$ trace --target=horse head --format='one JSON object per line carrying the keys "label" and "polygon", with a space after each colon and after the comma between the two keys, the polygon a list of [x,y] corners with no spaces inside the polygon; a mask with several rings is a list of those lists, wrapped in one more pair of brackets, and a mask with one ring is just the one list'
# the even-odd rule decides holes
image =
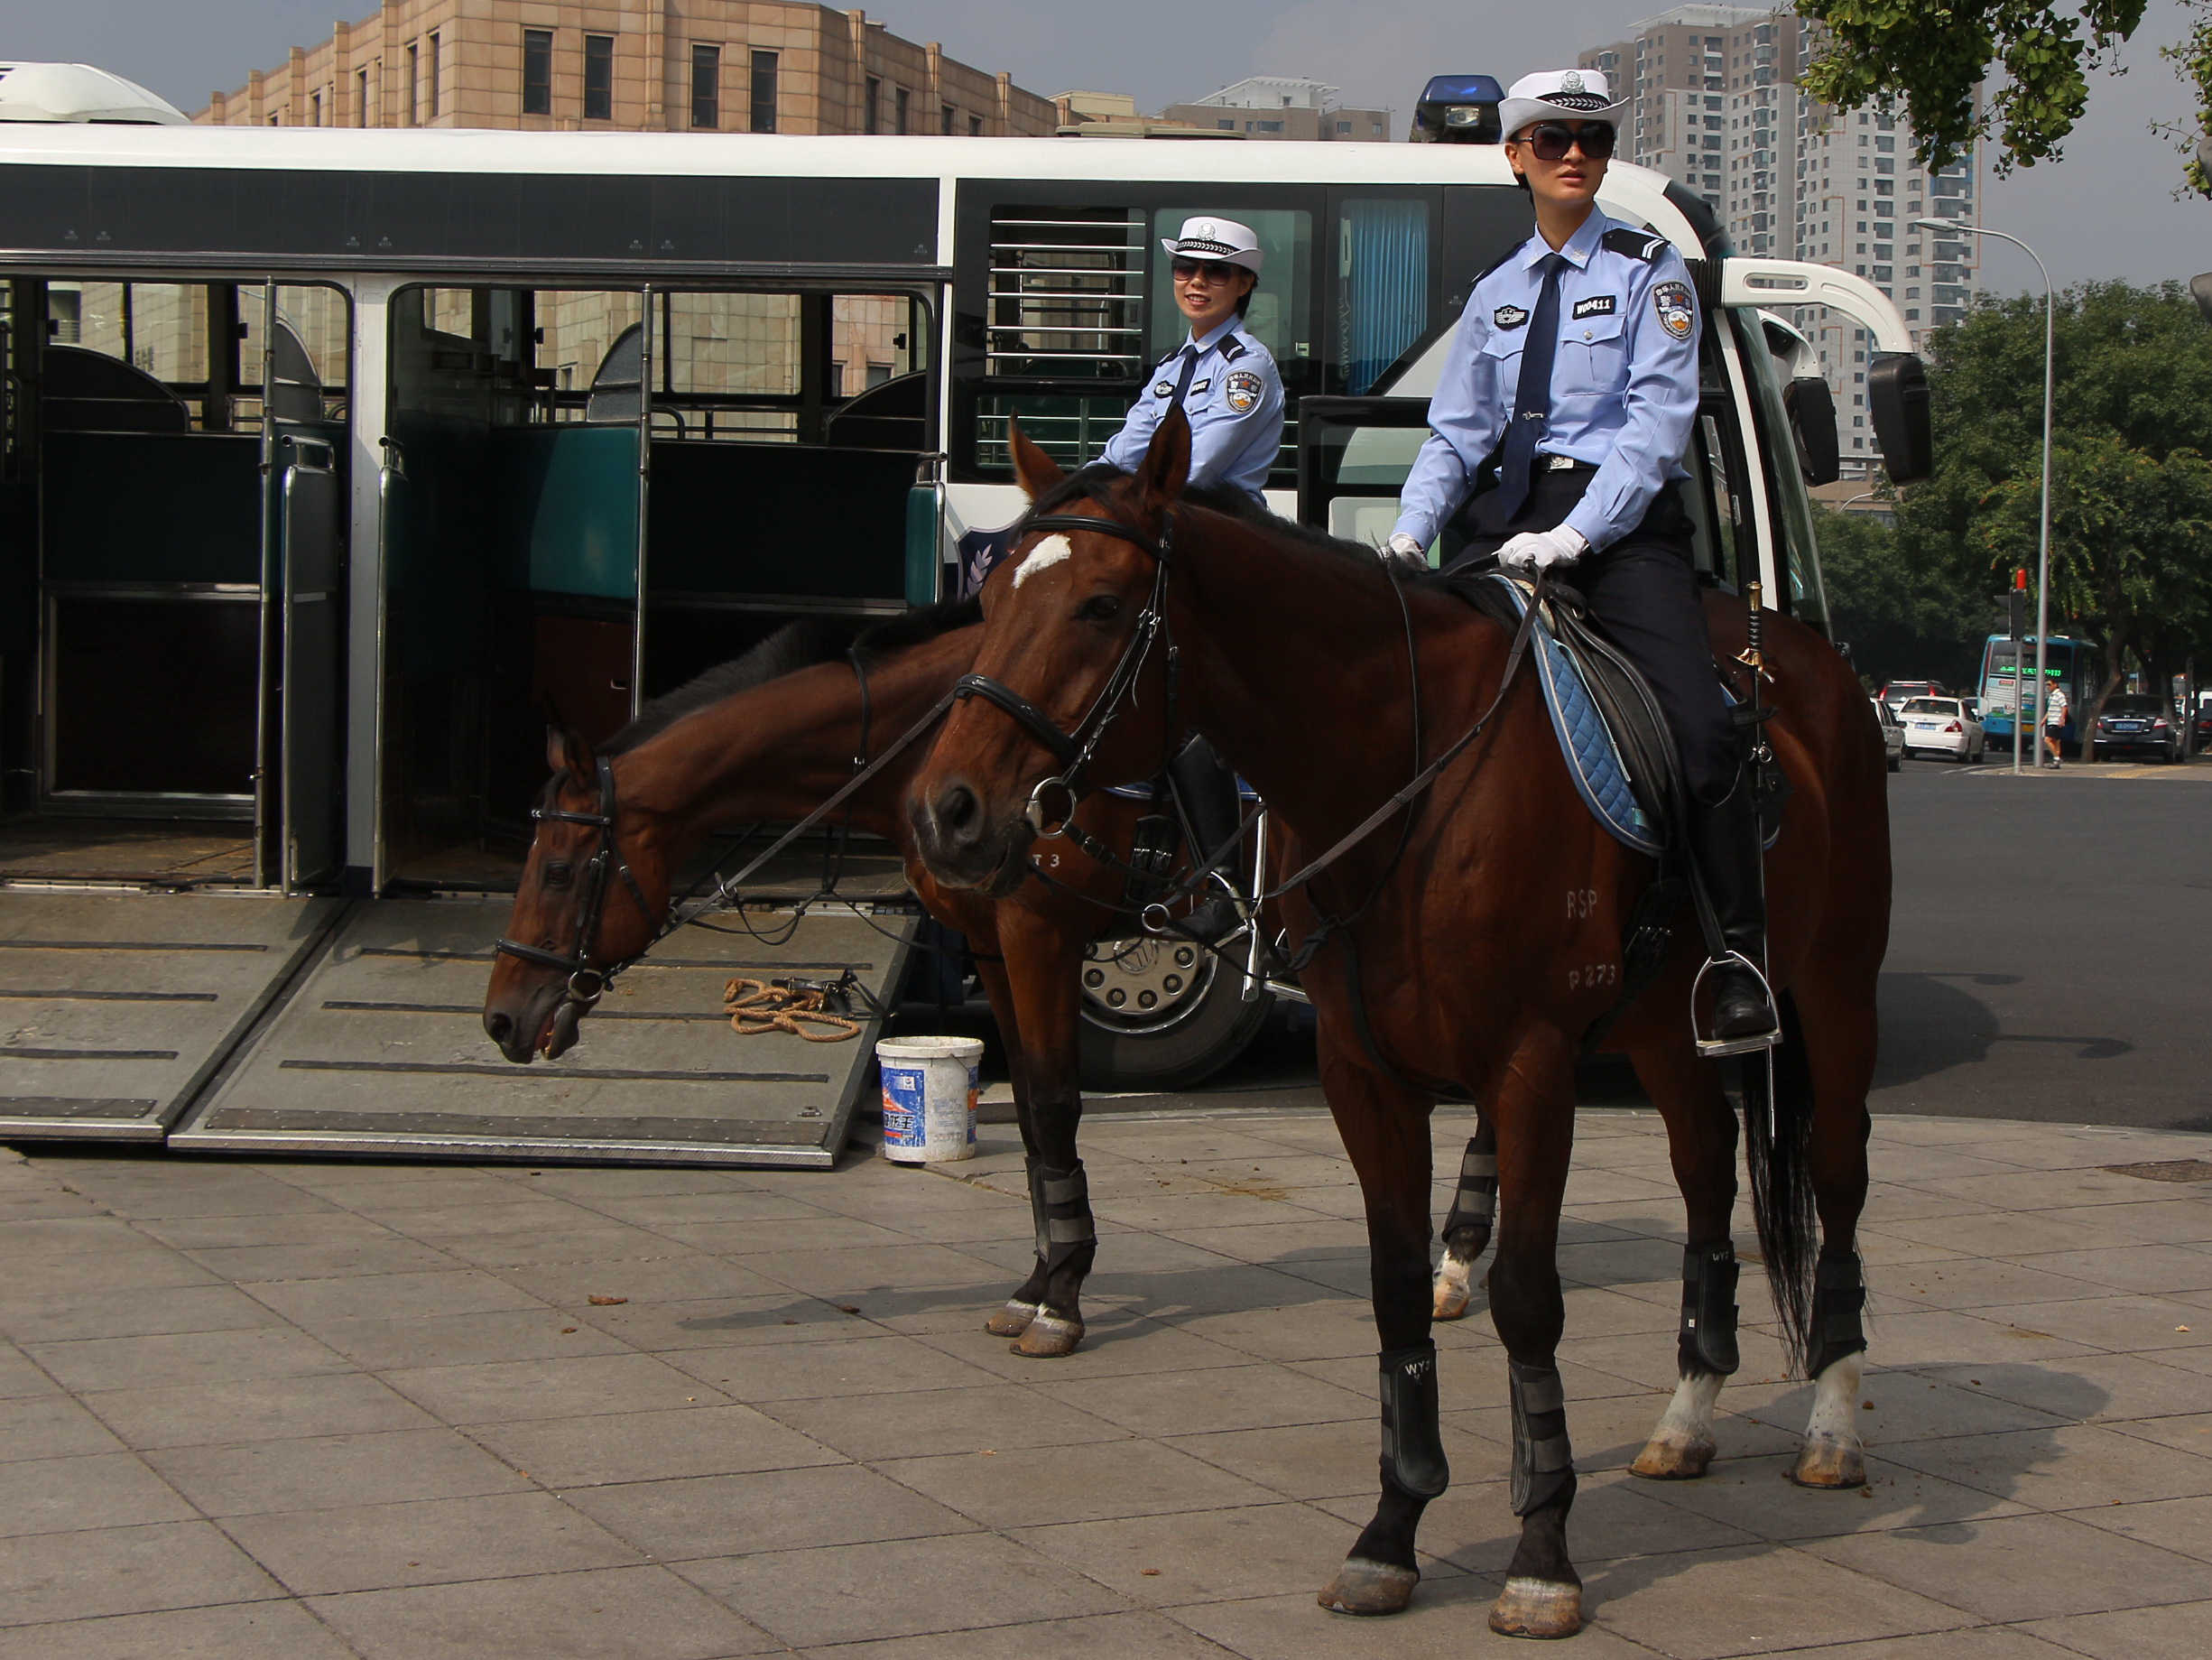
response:
{"label": "horse head", "polygon": [[1178,742],[1162,617],[1170,518],[1188,480],[1190,430],[1179,408],[1163,420],[1134,478],[1067,475],[1013,423],[1009,439],[1017,477],[1033,505],[1016,529],[1013,549],[981,590],[984,632],[972,672],[960,682],[954,708],[908,792],[905,807],[917,849],[932,876],[948,886],[1004,895],[1023,879],[1033,839],[1058,831],[1086,789],[1156,774]]}
{"label": "horse head", "polygon": [[575,1043],[581,1017],[596,1004],[612,973],[643,953],[655,938],[669,888],[661,838],[639,834],[633,811],[628,823],[617,797],[614,763],[595,756],[588,743],[576,733],[554,726],[547,730],[547,760],[553,773],[532,811],[536,830],[488,985],[483,1019],[486,1031],[509,1061],[528,1065],[540,1053],[555,1059]]}

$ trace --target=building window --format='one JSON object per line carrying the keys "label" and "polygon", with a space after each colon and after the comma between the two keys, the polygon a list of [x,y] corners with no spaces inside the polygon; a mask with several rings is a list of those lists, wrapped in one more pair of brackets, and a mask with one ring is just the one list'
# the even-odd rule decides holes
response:
{"label": "building window", "polygon": [[584,38],[583,116],[587,120],[612,120],[615,37],[606,35],[586,34]]}
{"label": "building window", "polygon": [[957,112],[954,107],[949,105],[942,105],[940,108],[940,135],[952,135],[956,129]]}
{"label": "building window", "polygon": [[525,30],[523,33],[523,115],[550,116],[551,112],[551,76],[552,32],[548,30]]}
{"label": "building window", "polygon": [[318,127],[323,125],[322,119],[323,99],[320,90],[310,94],[311,125]]}
{"label": "building window", "polygon": [[751,86],[750,130],[754,133],[772,134],[777,131],[777,73],[779,54],[773,51],[754,51],[751,55]]}
{"label": "building window", "polygon": [[1259,131],[1265,133],[1282,133],[1285,125],[1280,120],[1263,120],[1257,123]]}
{"label": "building window", "polygon": [[366,67],[356,71],[356,127],[369,126],[369,71]]}
{"label": "building window", "polygon": [[718,87],[720,48],[714,45],[693,45],[691,55],[690,125],[696,130],[717,130],[719,125]]}
{"label": "building window", "polygon": [[1336,131],[1340,135],[1350,135],[1353,130],[1353,123],[1346,120],[1339,120],[1336,125]]}
{"label": "building window", "polygon": [[1236,120],[1228,118],[1217,119],[1217,126],[1219,130],[1235,132],[1236,125]]}
{"label": "building window", "polygon": [[880,78],[869,77],[865,79],[863,118],[863,133],[875,135],[879,130],[879,116],[881,84]]}
{"label": "building window", "polygon": [[893,366],[887,363],[869,362],[865,366],[865,385],[870,388],[883,385],[893,378]]}
{"label": "building window", "polygon": [[984,117],[978,114],[972,114],[968,116],[967,126],[968,136],[978,137],[984,135],[985,126]]}
{"label": "building window", "polygon": [[894,97],[894,131],[900,134],[906,134],[910,130],[911,93],[909,89],[902,87],[895,89]]}
{"label": "building window", "polygon": [[433,121],[440,115],[440,38],[439,33],[433,32],[429,37],[428,103],[428,117]]}
{"label": "building window", "polygon": [[406,50],[406,79],[402,124],[411,126],[420,125],[420,48],[418,43],[410,43]]}

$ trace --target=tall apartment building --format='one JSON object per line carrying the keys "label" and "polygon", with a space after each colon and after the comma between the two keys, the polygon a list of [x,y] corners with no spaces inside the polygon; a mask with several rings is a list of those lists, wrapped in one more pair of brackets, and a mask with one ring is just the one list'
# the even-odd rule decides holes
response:
{"label": "tall apartment building", "polygon": [[1161,119],[1202,129],[1261,140],[1388,142],[1392,114],[1389,110],[1346,107],[1337,103],[1338,89],[1313,80],[1257,75],[1241,80],[1189,103],[1169,106]]}
{"label": "tall apartment building", "polygon": [[[1972,155],[1933,175],[1913,162],[1911,133],[1894,118],[1863,110],[1845,115],[1804,95],[1796,85],[1819,49],[1818,28],[1789,11],[1689,4],[1642,21],[1628,39],[1581,52],[1579,64],[1606,71],[1634,101],[1625,130],[1627,158],[1668,174],[1709,204],[1738,252],[1830,264],[1869,278],[1898,305],[1919,347],[1931,329],[1961,320],[1972,299],[1978,256],[1972,238],[1913,229],[1919,217],[1973,221],[1976,211],[1976,158]],[[1865,332],[1822,310],[1807,308],[1793,319],[1815,343],[1836,398],[1846,468],[1864,472],[1878,459],[1865,404]]]}
{"label": "tall apartment building", "polygon": [[796,0],[387,0],[378,12],[310,49],[294,48],[284,65],[251,74],[243,88],[216,95],[197,120],[223,125],[455,127],[565,130],[1050,135],[1058,123],[1052,101],[1013,86],[1012,79],[948,58],[939,44],[904,41],[859,10],[841,12]]}

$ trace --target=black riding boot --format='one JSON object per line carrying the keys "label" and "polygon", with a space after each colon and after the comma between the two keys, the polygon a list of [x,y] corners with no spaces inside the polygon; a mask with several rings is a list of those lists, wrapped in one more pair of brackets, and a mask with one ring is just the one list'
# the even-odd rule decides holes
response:
{"label": "black riding boot", "polygon": [[[1693,850],[1726,946],[1764,969],[1766,962],[1764,911],[1760,827],[1748,777],[1743,777],[1724,802],[1715,807],[1695,802],[1691,816]],[[1716,993],[1709,1039],[1719,1042],[1741,1042],[1777,1032],[1778,1015],[1758,976],[1730,957],[1707,976]]]}
{"label": "black riding boot", "polygon": [[[1169,772],[1199,845],[1189,851],[1193,866],[1223,852],[1241,825],[1242,806],[1234,773],[1203,737],[1196,737],[1170,762]],[[1211,883],[1208,893],[1185,925],[1194,935],[1211,941],[1227,932],[1235,922],[1236,911]],[[1226,874],[1234,879],[1236,873],[1233,861]]]}

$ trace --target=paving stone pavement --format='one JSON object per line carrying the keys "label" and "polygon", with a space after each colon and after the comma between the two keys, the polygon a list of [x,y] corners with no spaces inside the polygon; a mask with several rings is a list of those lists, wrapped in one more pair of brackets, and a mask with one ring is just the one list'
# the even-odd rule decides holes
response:
{"label": "paving stone pavement", "polygon": [[[1360,1206],[1325,1115],[1235,1112],[1093,1121],[1084,1139],[1102,1235],[1084,1350],[1060,1362],[1024,1361],[979,1328],[1026,1266],[1031,1236],[1017,1146],[999,1130],[973,1162],[923,1172],[856,1153],[834,1173],[226,1162],[51,1149],[0,1156],[0,1659],[578,1656],[670,1660],[795,1654],[865,1660],[1013,1660],[1040,1655],[1454,1657],[1504,1649],[1483,1621],[1512,1547],[1503,1354],[1483,1316],[1438,1330],[1453,1489],[1428,1512],[1422,1586],[1406,1616],[1364,1623],[1321,1612],[1313,1596],[1372,1508],[1376,1429]],[[1560,1259],[1570,1282],[1562,1366],[1583,1488],[1569,1530],[1593,1620],[1576,1655],[2203,1656],[2212,1642],[2212,1183],[2107,1168],[2212,1156],[2212,1137],[1919,1117],[1878,1119],[1864,1247],[1873,1286],[1865,1489],[1807,1494],[1782,1479],[1809,1390],[1784,1379],[1763,1285],[1745,1275],[1745,1367],[1722,1397],[1721,1460],[1700,1483],[1644,1484],[1624,1474],[1671,1383],[1680,1210],[1650,1113],[1582,1113]],[[1439,1116],[1438,1171],[1454,1172],[1468,1120]]]}

